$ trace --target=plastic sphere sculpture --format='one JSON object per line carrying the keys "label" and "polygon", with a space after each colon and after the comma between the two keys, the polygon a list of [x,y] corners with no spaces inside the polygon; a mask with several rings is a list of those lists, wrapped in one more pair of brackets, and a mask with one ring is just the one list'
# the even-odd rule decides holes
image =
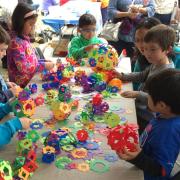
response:
{"label": "plastic sphere sculpture", "polygon": [[107,44],[101,44],[97,46],[99,47],[97,48],[92,50],[88,55],[89,61],[89,65],[92,67],[98,68],[106,70],[110,70],[114,69],[115,65],[116,66],[118,62],[118,54],[115,49],[111,46]]}
{"label": "plastic sphere sculpture", "polygon": [[119,152],[123,152],[124,148],[126,147],[129,151],[133,152],[136,151],[136,147],[133,145],[138,143],[139,136],[137,131],[138,129],[137,125],[133,124],[127,124],[125,125],[119,125],[112,129],[107,137],[108,139],[108,143],[111,147],[114,150]]}

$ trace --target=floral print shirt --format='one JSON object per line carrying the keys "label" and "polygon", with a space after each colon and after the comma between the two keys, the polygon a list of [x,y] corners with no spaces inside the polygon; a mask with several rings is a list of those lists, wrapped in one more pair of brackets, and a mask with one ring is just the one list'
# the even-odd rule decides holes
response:
{"label": "floral print shirt", "polygon": [[44,62],[38,62],[38,60],[35,54],[34,48],[32,47],[28,36],[23,36],[22,38],[14,34],[15,35],[12,35],[11,43],[10,44],[7,52],[8,62],[8,70],[9,80],[12,82],[14,82],[23,88],[26,86],[37,71],[41,71],[44,70]]}

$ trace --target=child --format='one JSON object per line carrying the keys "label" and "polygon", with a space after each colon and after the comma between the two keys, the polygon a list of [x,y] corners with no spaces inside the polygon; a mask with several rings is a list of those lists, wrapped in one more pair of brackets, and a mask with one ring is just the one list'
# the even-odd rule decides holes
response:
{"label": "child", "polygon": [[136,98],[136,106],[137,118],[139,126],[139,132],[141,133],[144,128],[147,124],[149,122],[146,122],[152,118],[153,118],[153,114],[148,111],[147,108],[147,93],[143,92],[146,90],[144,88],[146,80],[151,76],[158,73],[163,70],[169,68],[174,68],[174,64],[173,63],[168,57],[168,53],[171,52],[173,45],[175,41],[175,33],[174,31],[171,27],[161,24],[150,29],[147,33],[144,38],[144,53],[146,58],[151,65],[141,72],[137,72],[126,74],[121,73],[117,73],[117,75],[121,80],[126,81],[136,82],[140,82],[141,84],[139,88],[139,91],[126,91],[120,94],[124,97],[129,98]]}
{"label": "child", "polygon": [[71,40],[70,45],[68,49],[68,56],[71,57],[72,57],[77,61],[83,58],[86,58],[88,54],[88,52],[95,48],[97,44],[102,44],[103,42],[99,37],[98,39],[95,35],[96,29],[96,20],[94,16],[90,14],[85,14],[81,16],[79,20],[78,31],[80,34],[79,36],[75,37]]}
{"label": "child", "polygon": [[[11,98],[17,93],[18,87],[15,83],[9,82],[5,82],[2,76],[0,74],[0,103],[4,103],[6,102]],[[0,61],[6,54],[6,50],[7,50],[10,39],[10,38],[6,31],[0,26]]]}
{"label": "child", "polygon": [[[126,160],[131,163],[135,165],[144,171],[144,180],[170,180],[170,174],[176,161],[178,155],[180,151],[180,88],[180,71],[173,69],[166,69],[148,79],[146,84],[146,88],[149,94],[148,97],[148,106],[152,111],[160,113],[158,117],[151,120],[146,128],[140,138],[140,146],[136,144],[137,150],[136,152],[129,152],[126,147],[123,153],[118,152],[119,158]],[[178,180],[178,176],[174,179]]]}
{"label": "child", "polygon": [[37,71],[41,71],[45,68],[48,70],[52,69],[55,65],[51,62],[46,62],[38,61],[37,56],[36,58],[35,52],[30,43],[29,36],[29,35],[33,29],[37,19],[37,12],[27,5],[29,4],[19,3],[16,7],[13,13],[12,18],[12,28],[14,32],[12,32],[12,36],[10,45],[7,52],[8,62],[8,73],[10,81],[14,82],[19,85],[23,88],[26,86]]}
{"label": "child", "polygon": [[[1,133],[0,140],[0,147],[4,146],[2,145],[8,144],[15,133],[19,130],[24,129],[28,129],[31,123],[31,120],[28,118],[22,118],[14,117],[2,124],[0,124],[0,135]],[[10,112],[11,112],[11,105],[10,107],[9,103],[4,104],[0,103],[0,119],[2,118]]]}
{"label": "child", "polygon": [[[150,64],[144,55],[144,47],[143,45],[144,41],[144,37],[150,28],[151,28],[159,24],[161,24],[161,22],[157,19],[153,17],[148,17],[146,18],[145,18],[137,25],[135,35],[135,42],[136,50],[134,60],[135,58],[135,64],[133,72],[139,72],[145,70],[145,68],[149,66]],[[139,83],[133,83],[133,89],[138,91]]]}

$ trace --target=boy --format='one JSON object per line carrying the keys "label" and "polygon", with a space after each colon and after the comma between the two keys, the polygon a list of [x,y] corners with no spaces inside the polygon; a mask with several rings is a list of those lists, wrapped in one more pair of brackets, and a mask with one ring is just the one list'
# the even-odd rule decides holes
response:
{"label": "boy", "polygon": [[[0,102],[4,103],[6,102],[16,94],[19,87],[14,83],[10,82],[5,83],[5,82],[2,76],[0,74]],[[10,38],[6,31],[0,26],[0,60],[6,55],[6,51],[8,47],[9,41],[10,43]],[[9,90],[8,88],[9,86]]]}
{"label": "boy", "polygon": [[[158,117],[151,120],[146,128],[140,138],[140,146],[136,144],[137,150],[136,152],[129,152],[126,147],[123,153],[118,153],[121,159],[126,160],[135,165],[144,171],[144,180],[170,180],[170,174],[178,155],[180,151],[180,88],[180,71],[173,69],[166,69],[148,79],[146,83],[146,88],[149,94],[148,97],[148,105],[151,110],[159,113]],[[174,179],[178,179],[179,175]]]}
{"label": "boy", "polygon": [[141,134],[150,119],[154,117],[152,113],[147,110],[147,93],[145,93],[145,88],[144,88],[146,80],[153,75],[158,73],[163,70],[169,68],[174,68],[174,64],[173,63],[168,57],[168,55],[172,50],[175,40],[175,33],[174,31],[171,27],[161,24],[151,28],[147,33],[144,38],[144,54],[147,60],[151,65],[147,67],[144,71],[140,72],[137,72],[126,74],[116,72],[118,77],[122,80],[125,81],[137,82],[141,83],[139,89],[139,91],[126,91],[120,94],[124,97],[129,98],[136,98],[136,108],[137,116],[139,127],[139,133]]}
{"label": "boy", "polygon": [[78,28],[78,32],[80,35],[75,37],[71,40],[70,45],[68,49],[68,56],[71,57],[72,57],[77,61],[83,58],[86,58],[88,54],[88,52],[95,48],[97,44],[102,44],[103,42],[99,37],[98,39],[95,35],[96,29],[96,20],[94,16],[90,14],[85,14],[80,17],[79,22]]}

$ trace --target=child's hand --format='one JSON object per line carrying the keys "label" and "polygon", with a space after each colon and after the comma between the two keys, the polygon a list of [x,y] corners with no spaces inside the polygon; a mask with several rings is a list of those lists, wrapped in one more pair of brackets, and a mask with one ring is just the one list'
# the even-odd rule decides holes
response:
{"label": "child's hand", "polygon": [[121,81],[122,77],[122,73],[117,72],[119,71],[113,70],[113,74],[115,74],[115,77],[120,79]]}
{"label": "child's hand", "polygon": [[15,97],[16,96],[19,94],[20,87],[16,85],[17,86],[13,86],[10,88],[8,89],[11,90],[11,91]]}
{"label": "child's hand", "polygon": [[17,83],[11,82],[6,82],[7,86],[9,86],[11,88],[19,85],[15,84]]}
{"label": "child's hand", "polygon": [[91,44],[93,45],[89,45],[84,48],[85,51],[88,52],[92,50],[93,49],[95,49],[99,46],[96,44]]}
{"label": "child's hand", "polygon": [[52,62],[45,62],[45,68],[48,70],[50,70],[54,68],[55,64]]}
{"label": "child's hand", "polygon": [[32,122],[32,120],[28,118],[24,117],[19,119],[21,120],[20,121],[22,125],[23,129],[25,129],[25,130],[29,128]]}
{"label": "child's hand", "polygon": [[127,160],[128,161],[133,159],[137,157],[142,150],[139,145],[140,144],[134,144],[135,148],[136,146],[136,151],[134,152],[127,151],[129,150],[125,147],[123,150],[123,152],[117,152],[117,156],[118,155],[120,159]]}
{"label": "child's hand", "polygon": [[137,98],[138,94],[139,96],[139,91],[125,91],[121,93],[121,96],[127,98]]}

